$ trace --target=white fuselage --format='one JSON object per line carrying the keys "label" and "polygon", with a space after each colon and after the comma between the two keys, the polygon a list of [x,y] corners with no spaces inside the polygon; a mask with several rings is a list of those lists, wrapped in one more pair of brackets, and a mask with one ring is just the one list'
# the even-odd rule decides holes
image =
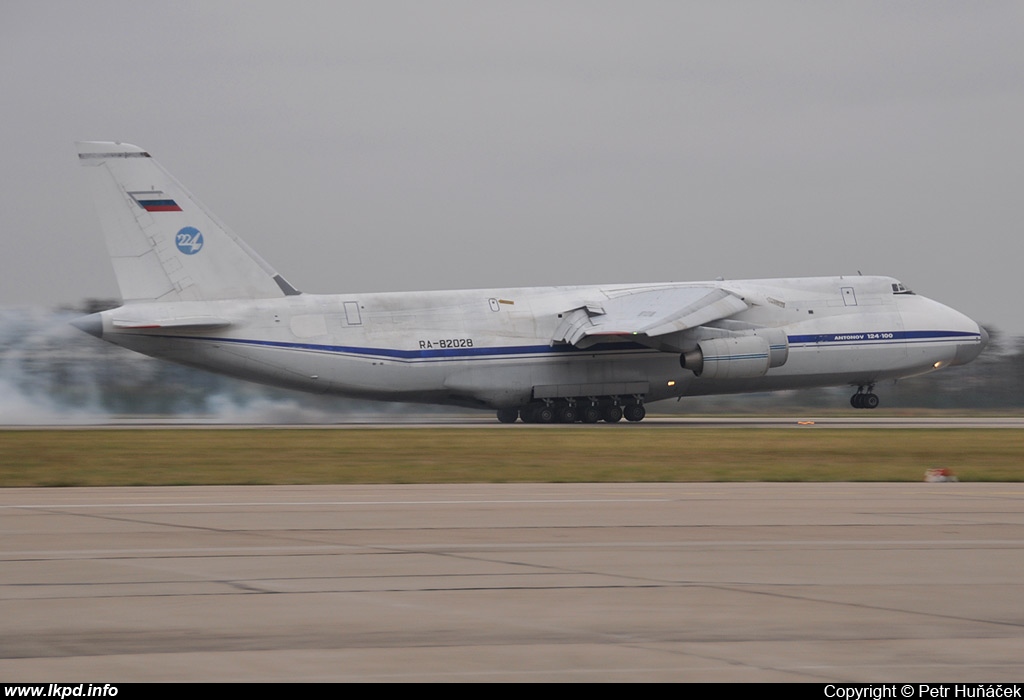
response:
{"label": "white fuselage", "polygon": [[[102,313],[102,338],[142,353],[254,381],[301,390],[382,400],[427,402],[486,408],[518,407],[536,399],[631,394],[649,401],[685,396],[837,385],[869,386],[883,380],[909,376],[972,360],[985,344],[984,331],[967,316],[928,298],[898,290],[894,278],[861,276],[663,284],[324,295],[302,294],[274,299],[133,304]],[[554,339],[564,311],[637,292],[690,286],[718,287],[746,300],[751,307],[723,321],[680,334],[682,344],[699,342],[702,333],[759,328],[780,328],[785,361],[758,376],[702,377],[680,366],[679,347],[657,348],[621,336],[583,348]],[[223,323],[201,328],[172,322],[176,318],[222,319]],[[172,319],[168,324],[131,324],[133,318]]]}

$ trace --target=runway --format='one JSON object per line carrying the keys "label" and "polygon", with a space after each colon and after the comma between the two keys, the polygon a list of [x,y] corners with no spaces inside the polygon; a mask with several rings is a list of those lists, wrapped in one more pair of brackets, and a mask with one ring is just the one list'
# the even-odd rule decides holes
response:
{"label": "runway", "polygon": [[1024,647],[1024,484],[923,483],[919,484],[611,484],[7,489],[0,491],[0,676],[7,682],[257,681],[588,681],[1020,682]]}
{"label": "runway", "polygon": [[417,413],[403,414],[353,414],[335,422],[289,423],[248,423],[224,422],[215,417],[122,417],[95,424],[79,423],[26,425],[1,425],[0,430],[92,430],[205,428],[209,429],[343,429],[448,428],[498,428],[510,430],[537,430],[570,428],[589,430],[650,426],[681,428],[754,428],[785,429],[814,427],[844,429],[951,429],[1024,429],[1024,416],[981,416],[853,415],[845,414],[829,415],[751,416],[705,415],[693,416],[649,415],[642,423],[594,424],[500,424],[490,412],[474,412],[470,414],[434,415]]}

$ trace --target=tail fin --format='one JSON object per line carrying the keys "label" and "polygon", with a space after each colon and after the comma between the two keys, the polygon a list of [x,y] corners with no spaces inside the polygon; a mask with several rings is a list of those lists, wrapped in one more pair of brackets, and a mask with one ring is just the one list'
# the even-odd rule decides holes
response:
{"label": "tail fin", "polygon": [[78,142],[80,164],[86,167],[101,225],[124,301],[186,301],[272,298],[300,294],[257,254],[216,220],[184,187],[145,151],[131,144],[105,142]]}

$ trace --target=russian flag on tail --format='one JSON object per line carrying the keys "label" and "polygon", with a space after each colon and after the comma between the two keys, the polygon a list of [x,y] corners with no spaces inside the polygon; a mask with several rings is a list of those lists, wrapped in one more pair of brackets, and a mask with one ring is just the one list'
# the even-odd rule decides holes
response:
{"label": "russian flag on tail", "polygon": [[162,191],[151,190],[149,191],[137,191],[128,193],[139,206],[149,212],[159,212],[182,211],[179,205],[172,199],[166,196]]}

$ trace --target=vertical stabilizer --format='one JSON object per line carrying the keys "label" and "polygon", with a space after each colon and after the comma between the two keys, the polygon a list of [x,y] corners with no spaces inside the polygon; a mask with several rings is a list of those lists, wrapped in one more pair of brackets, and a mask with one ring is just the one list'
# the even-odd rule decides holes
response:
{"label": "vertical stabilizer", "polygon": [[221,224],[171,175],[146,152],[134,145],[110,142],[78,142],[79,161],[86,169],[100,221],[124,302],[155,301],[189,301],[273,298],[299,293],[243,242]]}

